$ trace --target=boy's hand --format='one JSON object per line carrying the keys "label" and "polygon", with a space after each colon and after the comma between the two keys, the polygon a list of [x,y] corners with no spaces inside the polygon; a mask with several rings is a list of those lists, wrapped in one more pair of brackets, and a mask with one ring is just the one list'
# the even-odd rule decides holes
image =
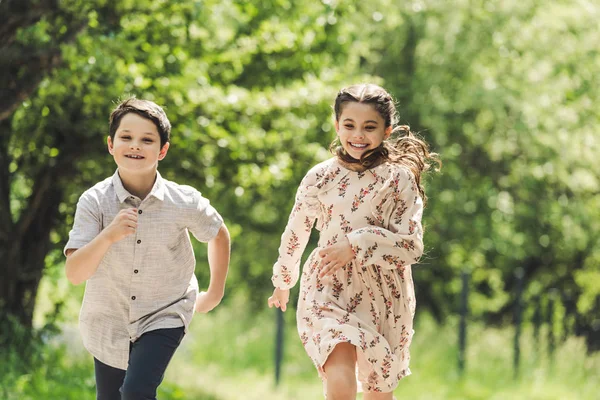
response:
{"label": "boy's hand", "polygon": [[207,313],[216,307],[221,301],[223,297],[223,293],[217,293],[209,289],[207,292],[200,292],[198,295],[196,300],[195,311],[199,313]]}
{"label": "boy's hand", "polygon": [[113,220],[102,232],[102,233],[112,244],[136,232],[138,216],[136,208],[128,208],[120,211]]}
{"label": "boy's hand", "polygon": [[344,240],[320,250],[318,254],[321,258],[317,268],[320,269],[319,277],[323,278],[327,275],[332,275],[335,271],[351,262],[356,257],[346,236]]}
{"label": "boy's hand", "polygon": [[286,289],[274,288],[273,295],[268,298],[268,305],[270,309],[274,306],[281,309],[284,313],[286,311],[286,307],[289,300],[290,289]]}

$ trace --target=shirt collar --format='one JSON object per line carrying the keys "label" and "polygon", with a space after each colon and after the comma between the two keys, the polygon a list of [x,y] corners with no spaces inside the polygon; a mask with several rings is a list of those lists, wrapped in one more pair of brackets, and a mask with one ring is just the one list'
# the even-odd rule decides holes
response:
{"label": "shirt collar", "polygon": [[[112,179],[112,183],[115,189],[115,192],[120,202],[123,203],[127,198],[133,196],[124,187],[122,181],[120,177],[117,169],[113,175]],[[154,184],[149,195],[154,197],[162,201],[164,200],[165,186],[164,180],[158,171],[157,172],[156,180]]]}

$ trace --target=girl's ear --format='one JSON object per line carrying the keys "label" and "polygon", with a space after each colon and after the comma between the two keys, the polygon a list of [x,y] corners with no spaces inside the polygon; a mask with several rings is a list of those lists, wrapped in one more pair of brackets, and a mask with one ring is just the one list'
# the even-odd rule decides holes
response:
{"label": "girl's ear", "polygon": [[165,157],[168,151],[170,144],[168,141],[167,143],[165,143],[159,153],[158,160],[163,160]]}
{"label": "girl's ear", "polygon": [[107,139],[107,144],[108,150],[111,155],[113,155],[113,145],[112,140],[110,136],[108,136]]}
{"label": "girl's ear", "polygon": [[388,126],[390,127],[386,128],[384,136],[385,139],[389,138],[391,134],[393,129],[392,130],[392,126]]}
{"label": "girl's ear", "polygon": [[337,134],[339,131],[339,121],[336,120],[335,123],[335,128]]}

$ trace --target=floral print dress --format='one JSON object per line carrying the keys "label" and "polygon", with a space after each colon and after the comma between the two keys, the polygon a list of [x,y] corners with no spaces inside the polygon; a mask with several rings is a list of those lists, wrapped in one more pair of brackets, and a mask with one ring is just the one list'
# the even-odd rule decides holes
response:
{"label": "floral print dress", "polygon": [[[362,172],[346,169],[335,157],[313,167],[304,178],[298,190],[295,203],[282,238],[278,259],[273,268],[273,284],[277,287],[287,289],[295,285],[299,277],[300,261],[315,221],[320,234],[318,246],[310,255],[303,268],[297,312],[298,331],[305,349],[317,368],[322,379],[327,380],[322,366],[337,343],[348,342],[357,347],[357,378],[363,390],[374,392],[389,392],[394,390],[400,379],[409,374],[409,346],[412,338],[415,301],[411,267],[421,256],[423,249],[421,220],[423,204],[412,173],[406,168],[395,164],[385,163]],[[319,279],[318,274],[319,250],[341,240],[346,235],[355,254],[355,259],[329,277]]]}

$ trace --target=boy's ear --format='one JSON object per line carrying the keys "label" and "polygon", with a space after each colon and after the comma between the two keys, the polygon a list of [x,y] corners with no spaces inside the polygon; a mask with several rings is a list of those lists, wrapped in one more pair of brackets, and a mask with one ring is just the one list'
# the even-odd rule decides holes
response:
{"label": "boy's ear", "polygon": [[113,155],[113,145],[112,140],[110,136],[108,136],[107,139],[107,144],[108,150],[111,155]]}
{"label": "boy's ear", "polygon": [[170,144],[168,141],[167,143],[165,143],[161,150],[160,150],[158,158],[159,161],[164,159],[168,151]]}

